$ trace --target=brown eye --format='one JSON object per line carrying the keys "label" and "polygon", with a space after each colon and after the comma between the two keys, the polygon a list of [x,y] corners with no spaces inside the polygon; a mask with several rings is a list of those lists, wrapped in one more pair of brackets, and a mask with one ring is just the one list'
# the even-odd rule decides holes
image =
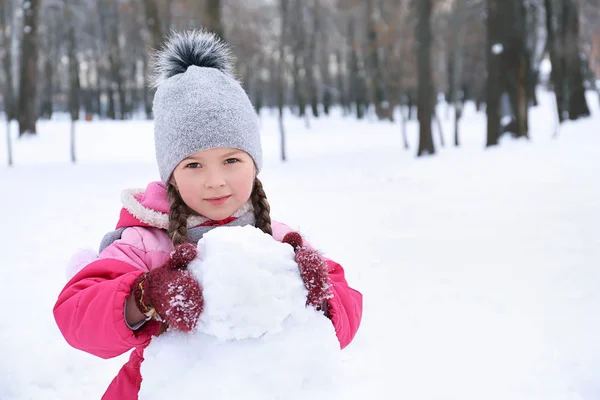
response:
{"label": "brown eye", "polygon": [[230,158],[225,161],[226,164],[232,164],[240,161],[239,159],[235,158]]}
{"label": "brown eye", "polygon": [[200,164],[198,163],[190,163],[186,165],[186,168],[199,168],[200,166]]}

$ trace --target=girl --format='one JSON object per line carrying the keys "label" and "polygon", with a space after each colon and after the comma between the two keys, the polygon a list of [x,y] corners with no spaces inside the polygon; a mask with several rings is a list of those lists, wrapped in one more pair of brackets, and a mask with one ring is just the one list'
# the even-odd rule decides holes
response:
{"label": "girl", "polygon": [[[104,400],[122,400],[137,399],[141,383],[140,367],[144,349],[152,338],[168,329],[192,330],[202,310],[202,290],[184,266],[190,260],[189,243],[196,244],[203,234],[217,226],[234,226],[253,225],[280,241],[284,240],[298,249],[303,240],[286,225],[271,220],[266,195],[257,176],[263,162],[257,116],[246,93],[233,76],[229,49],[213,35],[205,32],[194,31],[172,36],[157,57],[156,93],[153,106],[154,118],[155,148],[161,182],[151,182],[145,190],[126,190],[122,196],[123,206],[116,229],[103,239],[98,257],[78,272],[66,285],[60,294],[54,308],[54,315],[60,331],[71,346],[103,358],[112,358],[134,348],[128,360],[103,395]],[[342,349],[350,343],[357,332],[362,317],[362,294],[347,285],[342,266],[319,255],[315,265],[313,257],[296,258],[309,293],[307,303],[323,311],[333,324]],[[322,293],[323,285],[313,285],[321,281],[329,288],[326,294]]]}

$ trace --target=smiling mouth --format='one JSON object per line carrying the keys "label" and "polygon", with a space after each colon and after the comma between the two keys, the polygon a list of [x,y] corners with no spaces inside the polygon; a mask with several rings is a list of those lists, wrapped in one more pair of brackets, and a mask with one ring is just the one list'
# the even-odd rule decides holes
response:
{"label": "smiling mouth", "polygon": [[205,199],[208,203],[215,207],[218,207],[224,205],[228,200],[231,196],[232,195],[228,195],[226,196],[217,197],[209,198]]}
{"label": "smiling mouth", "polygon": [[210,198],[206,198],[205,200],[210,201],[218,201],[226,199],[230,197],[232,195],[228,195],[224,196]]}

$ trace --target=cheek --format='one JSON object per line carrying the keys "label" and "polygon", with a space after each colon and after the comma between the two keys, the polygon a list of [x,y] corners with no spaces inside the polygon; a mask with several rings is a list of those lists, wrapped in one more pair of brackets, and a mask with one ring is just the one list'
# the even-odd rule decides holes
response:
{"label": "cheek", "polygon": [[188,181],[178,185],[178,189],[183,200],[188,204],[193,203],[197,199],[202,197],[202,185],[193,183],[195,181]]}
{"label": "cheek", "polygon": [[254,170],[247,170],[236,179],[235,182],[236,189],[242,197],[243,196],[249,198],[251,194],[254,182]]}

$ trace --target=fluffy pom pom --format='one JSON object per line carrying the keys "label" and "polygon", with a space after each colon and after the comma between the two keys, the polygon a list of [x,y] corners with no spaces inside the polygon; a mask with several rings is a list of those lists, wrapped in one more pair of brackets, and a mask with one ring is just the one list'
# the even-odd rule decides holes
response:
{"label": "fluffy pom pom", "polygon": [[207,32],[203,30],[191,30],[183,33],[172,33],[167,39],[166,43],[161,50],[156,53],[154,58],[155,64],[155,70],[152,84],[155,88],[169,78],[178,74],[183,73],[191,66],[213,68],[217,69],[226,74],[232,75],[233,67],[233,58],[228,45],[213,33]]}
{"label": "fluffy pom pom", "polygon": [[303,240],[301,236],[298,232],[288,232],[284,237],[282,241],[284,243],[290,244],[294,249],[296,252],[303,244]]}

